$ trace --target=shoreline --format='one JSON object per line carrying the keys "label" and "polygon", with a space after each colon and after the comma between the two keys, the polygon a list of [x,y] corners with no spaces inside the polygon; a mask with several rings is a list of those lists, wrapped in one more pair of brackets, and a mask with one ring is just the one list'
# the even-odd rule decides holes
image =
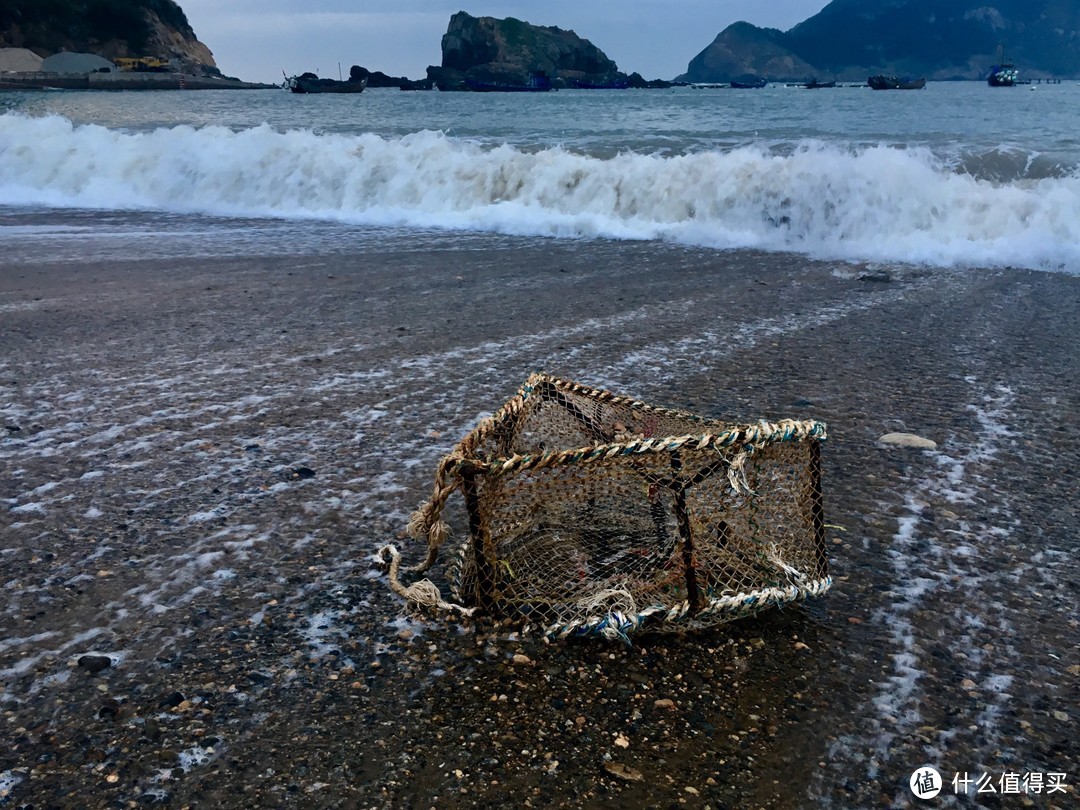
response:
{"label": "shoreline", "polygon": [[6,72],[0,74],[0,90],[42,90],[51,89],[116,91],[123,90],[191,90],[224,89],[243,90],[280,89],[280,85],[246,82],[237,80],[177,73],[107,73],[69,74],[42,72],[28,73]]}
{"label": "shoreline", "polygon": [[[527,806],[917,806],[907,778],[924,763],[952,772],[1066,772],[1068,793],[1035,797],[1043,807],[1067,806],[1080,778],[1080,746],[1070,732],[1080,700],[1074,471],[1080,468],[1080,362],[1072,348],[1080,310],[1080,277],[1046,272],[883,266],[876,277],[856,265],[740,250],[722,252],[660,244],[390,232],[294,255],[148,256],[86,229],[82,261],[29,260],[0,264],[0,548],[7,633],[0,641],[0,721],[14,740],[0,755],[0,786],[14,804],[97,806],[152,800],[197,806],[476,807],[518,802]],[[689,636],[636,637],[634,647],[589,643],[548,646],[507,629],[404,620],[372,553],[403,530],[409,511],[429,493],[436,462],[482,415],[498,407],[533,370],[540,370],[719,419],[818,418],[830,426],[822,458],[833,589],[822,599]],[[884,446],[877,437],[901,429],[936,440],[934,452]],[[65,226],[71,213],[36,211],[33,221]],[[111,656],[96,674],[78,660],[87,653]],[[78,226],[109,216],[79,213]]]}

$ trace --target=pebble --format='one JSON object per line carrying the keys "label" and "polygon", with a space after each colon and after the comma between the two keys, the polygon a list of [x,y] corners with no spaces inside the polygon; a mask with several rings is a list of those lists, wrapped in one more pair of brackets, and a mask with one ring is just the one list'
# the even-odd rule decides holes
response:
{"label": "pebble", "polygon": [[675,704],[673,700],[665,698],[661,698],[654,701],[654,707],[662,709],[675,709]]}
{"label": "pebble", "polygon": [[100,672],[108,668],[112,665],[112,660],[109,656],[90,654],[80,656],[77,662],[78,666],[93,674]]}
{"label": "pebble", "polygon": [[977,684],[971,679],[965,679],[961,681],[961,688],[968,691],[973,690],[977,688]]}
{"label": "pebble", "polygon": [[523,654],[515,654],[512,656],[512,660],[515,665],[527,665],[532,663],[532,659],[527,656]]}
{"label": "pebble", "polygon": [[185,700],[185,696],[181,693],[177,691],[172,693],[161,700],[158,707],[165,708],[173,708],[177,706]]}
{"label": "pebble", "polygon": [[810,649],[808,645],[802,642],[797,642],[793,645],[795,650],[804,650],[809,651]]}
{"label": "pebble", "polygon": [[642,773],[636,769],[621,763],[613,762],[604,762],[604,768],[609,774],[625,781],[643,781],[644,778]]}
{"label": "pebble", "polygon": [[887,433],[877,439],[881,443],[904,447],[920,449],[928,449],[932,450],[937,448],[937,443],[932,440],[909,433]]}

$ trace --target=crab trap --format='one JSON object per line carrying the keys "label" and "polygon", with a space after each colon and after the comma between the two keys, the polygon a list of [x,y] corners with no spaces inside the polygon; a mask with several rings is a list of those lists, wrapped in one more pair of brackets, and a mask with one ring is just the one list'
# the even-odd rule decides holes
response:
{"label": "crab trap", "polygon": [[732,425],[645,403],[543,374],[534,374],[496,414],[485,419],[439,463],[432,496],[411,518],[408,534],[428,544],[427,558],[414,571],[430,569],[450,532],[442,515],[453,492],[461,491],[469,531],[446,571],[456,602],[445,601],[437,587],[427,578],[406,587],[398,578],[400,557],[393,545],[379,552],[390,562],[391,587],[410,602],[515,621],[542,629],[548,637],[599,635],[626,640],[635,631],[681,631],[714,625],[825,592],[830,587],[821,492],[820,442],[827,436],[824,423],[789,420]]}

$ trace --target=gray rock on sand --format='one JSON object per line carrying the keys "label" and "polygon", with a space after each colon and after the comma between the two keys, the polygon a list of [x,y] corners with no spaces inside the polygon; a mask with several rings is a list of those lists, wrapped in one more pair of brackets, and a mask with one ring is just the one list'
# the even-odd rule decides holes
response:
{"label": "gray rock on sand", "polygon": [[78,666],[86,670],[92,674],[96,674],[112,666],[113,662],[112,658],[106,655],[90,654],[84,654],[77,661]]}
{"label": "gray rock on sand", "polygon": [[878,440],[880,443],[912,448],[933,450],[937,448],[937,443],[932,440],[909,433],[895,432],[882,435]]}

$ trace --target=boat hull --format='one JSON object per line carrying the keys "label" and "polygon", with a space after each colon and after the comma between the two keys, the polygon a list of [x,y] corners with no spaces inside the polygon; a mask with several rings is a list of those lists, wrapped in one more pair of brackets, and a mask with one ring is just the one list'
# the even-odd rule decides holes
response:
{"label": "boat hull", "polygon": [[288,80],[288,88],[292,93],[303,94],[355,94],[363,92],[368,82],[366,78],[358,82],[344,81],[337,81],[326,79],[311,79],[300,77],[293,77]]}
{"label": "boat hull", "polygon": [[1016,85],[1018,78],[1018,72],[1014,66],[1010,64],[993,65],[987,77],[987,84],[992,87],[1011,87]]}
{"label": "boat hull", "polygon": [[925,88],[926,78],[921,78],[917,79],[899,78],[895,76],[881,75],[868,77],[867,83],[871,88],[876,90],[897,89],[904,89],[908,90],[921,89]]}

